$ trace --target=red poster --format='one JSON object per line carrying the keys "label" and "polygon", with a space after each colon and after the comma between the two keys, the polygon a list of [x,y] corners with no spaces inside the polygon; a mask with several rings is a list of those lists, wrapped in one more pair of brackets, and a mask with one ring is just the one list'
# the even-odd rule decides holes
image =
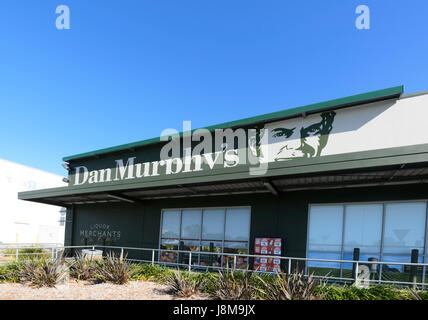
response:
{"label": "red poster", "polygon": [[[282,242],[282,238],[255,238],[255,242],[254,249],[255,254],[265,255],[272,256],[280,256],[281,254]],[[270,258],[266,257],[255,257],[254,268],[255,270],[268,272],[279,271],[280,265],[280,259],[274,257]]]}

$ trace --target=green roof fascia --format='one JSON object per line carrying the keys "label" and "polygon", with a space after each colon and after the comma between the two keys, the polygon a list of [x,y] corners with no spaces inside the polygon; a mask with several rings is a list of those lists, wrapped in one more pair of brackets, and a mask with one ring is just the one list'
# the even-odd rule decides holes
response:
{"label": "green roof fascia", "polygon": [[214,183],[222,181],[228,181],[262,179],[279,176],[283,176],[299,174],[309,174],[342,170],[364,169],[406,164],[424,163],[428,163],[428,144],[417,145],[348,153],[288,161],[270,163],[267,173],[263,175],[249,175],[249,167],[246,165],[234,167],[202,172],[198,174],[189,174],[172,177],[168,179],[161,177],[156,177],[156,179],[138,179],[91,185],[62,187],[22,192],[18,193],[18,198],[22,200],[33,200],[54,197],[92,193],[120,191],[171,186],[179,184],[182,185],[200,183]]}
{"label": "green roof fascia", "polygon": [[[295,117],[304,114],[309,114],[327,110],[353,106],[372,102],[385,100],[400,97],[404,91],[404,85],[384,89],[370,92],[322,102],[275,112],[220,124],[206,127],[204,128],[210,131],[213,131],[217,129],[222,129],[247,126],[276,120]],[[65,157],[61,160],[68,162],[67,161],[96,156],[103,154],[121,151],[144,146],[151,144],[162,142],[161,137],[154,138],[97,150]],[[190,134],[193,132],[199,129],[193,129]],[[180,136],[182,137],[184,133],[181,131]]]}

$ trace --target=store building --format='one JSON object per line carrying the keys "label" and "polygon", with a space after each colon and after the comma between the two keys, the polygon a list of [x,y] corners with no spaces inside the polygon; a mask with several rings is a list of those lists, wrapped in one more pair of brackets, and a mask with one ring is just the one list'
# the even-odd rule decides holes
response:
{"label": "store building", "polygon": [[[62,158],[69,166],[69,186],[65,187],[19,193],[19,199],[67,207],[65,245],[102,244],[118,246],[192,250],[254,253],[256,237],[280,238],[282,242],[282,256],[336,259],[351,259],[354,247],[360,248],[362,260],[374,257],[386,261],[410,261],[411,249],[418,249],[420,263],[427,260],[428,142],[428,92],[404,96],[400,86],[226,123],[191,132],[187,131],[168,141],[157,138]],[[178,255],[171,252],[157,257],[163,261],[176,261]],[[205,265],[209,263],[196,255],[194,263]],[[219,265],[223,261],[215,260],[208,264]],[[244,258],[236,263],[241,266],[247,262]]]}
{"label": "store building", "polygon": [[16,196],[19,191],[27,191],[39,189],[66,186],[62,179],[63,177],[44,171],[6,160],[0,158],[0,189],[1,193],[0,212],[0,244],[21,243],[52,243],[62,244],[64,240],[64,235],[65,225],[61,221],[63,213],[59,207],[45,204],[35,203],[19,200]]}

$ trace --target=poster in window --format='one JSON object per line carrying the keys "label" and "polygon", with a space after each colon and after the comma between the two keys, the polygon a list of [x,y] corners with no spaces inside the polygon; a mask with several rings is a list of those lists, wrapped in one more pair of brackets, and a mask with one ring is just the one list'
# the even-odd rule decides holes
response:
{"label": "poster in window", "polygon": [[254,251],[255,255],[260,254],[260,255],[273,256],[271,257],[256,257],[254,263],[254,269],[258,271],[268,272],[272,272],[279,271],[280,267],[280,259],[274,256],[281,256],[282,244],[282,238],[261,238],[257,237],[255,240]]}

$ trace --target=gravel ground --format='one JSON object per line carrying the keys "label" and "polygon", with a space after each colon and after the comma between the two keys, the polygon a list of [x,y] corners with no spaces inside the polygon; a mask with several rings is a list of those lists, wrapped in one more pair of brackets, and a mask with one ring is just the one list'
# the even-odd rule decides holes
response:
{"label": "gravel ground", "polygon": [[[0,282],[0,300],[173,300],[181,299],[172,295],[168,290],[166,286],[146,281],[132,281],[125,285],[118,285],[107,283],[94,284],[84,281],[78,281],[71,280],[63,284],[59,284],[54,288],[46,288],[48,287],[36,288],[32,287],[27,284],[11,283]],[[204,296],[194,296],[187,299],[204,299]]]}

